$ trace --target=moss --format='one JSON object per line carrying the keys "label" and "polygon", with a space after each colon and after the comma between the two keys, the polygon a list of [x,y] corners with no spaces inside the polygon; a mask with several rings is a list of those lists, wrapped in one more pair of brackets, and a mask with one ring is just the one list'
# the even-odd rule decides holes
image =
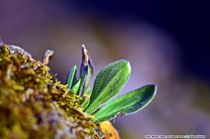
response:
{"label": "moss", "polygon": [[83,113],[79,103],[82,99],[80,97],[69,92],[66,85],[61,84],[49,71],[50,71],[49,67],[39,61],[35,60],[26,53],[22,53],[19,51],[11,51],[8,44],[0,47],[0,122],[0,139],[9,138],[13,139],[38,138],[46,139],[51,138],[61,139],[76,138],[100,138],[100,134],[98,130],[98,126],[92,121],[91,116]]}

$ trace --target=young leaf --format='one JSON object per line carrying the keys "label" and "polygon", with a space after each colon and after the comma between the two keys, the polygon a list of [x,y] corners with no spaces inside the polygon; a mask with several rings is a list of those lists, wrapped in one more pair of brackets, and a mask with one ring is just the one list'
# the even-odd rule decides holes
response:
{"label": "young leaf", "polygon": [[74,86],[69,90],[73,93],[76,94],[80,91],[79,90],[81,82],[81,79],[79,79],[75,84],[76,85],[72,85]]}
{"label": "young leaf", "polygon": [[67,84],[70,91],[72,87],[76,81],[76,77],[77,67],[76,65],[70,69],[69,74],[67,80]]}
{"label": "young leaf", "polygon": [[108,101],[116,95],[118,94],[118,93],[123,87],[129,78],[130,76],[131,70],[130,63],[126,60],[121,60],[114,62],[109,65],[102,70],[97,76],[95,80],[93,90],[90,98],[90,102],[89,105],[86,110],[87,113],[92,114],[106,102]]}
{"label": "young leaf", "polygon": [[82,60],[80,68],[80,75],[81,83],[80,96],[83,96],[88,86],[89,82],[92,77],[94,70],[92,61],[90,57],[89,53],[84,44],[82,46]]}
{"label": "young leaf", "polygon": [[81,105],[81,106],[84,110],[88,105],[90,101],[90,98],[89,97],[85,97],[84,100]]}
{"label": "young leaf", "polygon": [[119,114],[127,115],[131,113],[134,113],[142,109],[148,105],[154,97],[156,93],[156,86],[154,85],[147,85],[143,87],[132,91],[122,96],[111,101],[94,114],[95,118],[93,120],[98,123],[103,121],[110,120],[117,116]]}
{"label": "young leaf", "polygon": [[84,96],[86,96],[90,97],[92,92],[92,91],[91,87],[88,86],[84,94]]}

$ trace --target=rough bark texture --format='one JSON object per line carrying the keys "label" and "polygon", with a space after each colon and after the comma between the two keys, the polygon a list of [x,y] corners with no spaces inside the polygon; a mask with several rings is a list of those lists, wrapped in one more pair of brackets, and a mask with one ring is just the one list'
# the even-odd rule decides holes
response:
{"label": "rough bark texture", "polygon": [[9,45],[4,45],[0,47],[0,138],[21,139],[32,138],[43,139],[54,138],[58,139],[79,138],[101,138],[101,134],[97,125],[92,121],[91,116],[83,113],[79,105],[80,97],[68,92],[66,85],[61,84],[49,71],[49,67],[39,61],[35,60],[26,53],[18,50],[11,50]]}

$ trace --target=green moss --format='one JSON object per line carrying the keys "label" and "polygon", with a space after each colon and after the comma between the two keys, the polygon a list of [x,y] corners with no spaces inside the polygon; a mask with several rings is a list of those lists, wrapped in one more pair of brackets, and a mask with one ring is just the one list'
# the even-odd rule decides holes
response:
{"label": "green moss", "polygon": [[11,51],[7,45],[5,45],[0,47],[0,138],[2,139],[6,138],[17,139],[33,138],[42,139],[54,138],[58,139],[75,138],[83,138],[87,137],[92,138],[100,138],[97,125],[92,121],[91,117],[83,112],[79,104],[81,98],[73,93],[69,93],[66,85],[61,84],[49,71],[49,67],[25,54],[18,51]]}

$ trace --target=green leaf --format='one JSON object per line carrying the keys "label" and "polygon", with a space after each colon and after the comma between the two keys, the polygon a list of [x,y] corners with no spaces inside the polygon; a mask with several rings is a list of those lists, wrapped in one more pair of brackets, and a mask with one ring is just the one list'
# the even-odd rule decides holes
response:
{"label": "green leaf", "polygon": [[114,62],[109,65],[102,70],[97,76],[95,80],[93,90],[90,98],[90,102],[89,105],[86,110],[87,113],[92,114],[105,103],[118,94],[120,90],[121,90],[129,78],[130,76],[131,70],[130,63],[126,60],[121,60]]}
{"label": "green leaf", "polygon": [[[91,79],[93,75],[93,70],[94,72],[93,67],[93,65],[92,64],[88,64],[88,73],[85,80],[85,91],[84,89],[85,93],[87,91],[90,80]],[[88,62],[91,63],[93,62]]]}
{"label": "green leaf", "polygon": [[154,97],[156,93],[156,86],[154,85],[147,85],[143,87],[132,91],[122,96],[111,101],[94,114],[95,118],[93,120],[98,123],[106,120],[110,120],[114,118],[118,115],[120,114],[126,115],[137,112],[145,107],[151,102]]}
{"label": "green leaf", "polygon": [[82,48],[82,60],[80,68],[80,73],[81,85],[80,94],[78,95],[83,96],[86,91],[88,87],[89,82],[93,75],[94,70],[92,61],[88,51],[85,46],[83,43]]}
{"label": "green leaf", "polygon": [[84,100],[81,105],[81,106],[84,110],[88,105],[90,101],[90,98],[89,97],[85,97]]}
{"label": "green leaf", "polygon": [[69,74],[67,80],[67,85],[70,91],[72,87],[76,81],[76,77],[77,67],[76,65],[70,69]]}
{"label": "green leaf", "polygon": [[83,96],[85,92],[86,92],[88,88],[89,82],[93,75],[93,68],[89,65],[87,65],[86,69],[87,67],[86,71],[87,69],[87,73],[84,72],[85,70],[81,72],[80,76],[81,80],[81,87],[80,91],[80,93],[81,91],[80,96]]}
{"label": "green leaf", "polygon": [[81,80],[80,78],[70,90],[72,93],[77,94],[79,92],[81,81]]}
{"label": "green leaf", "polygon": [[91,87],[88,86],[84,94],[84,96],[86,96],[90,97],[92,92],[92,91]]}

